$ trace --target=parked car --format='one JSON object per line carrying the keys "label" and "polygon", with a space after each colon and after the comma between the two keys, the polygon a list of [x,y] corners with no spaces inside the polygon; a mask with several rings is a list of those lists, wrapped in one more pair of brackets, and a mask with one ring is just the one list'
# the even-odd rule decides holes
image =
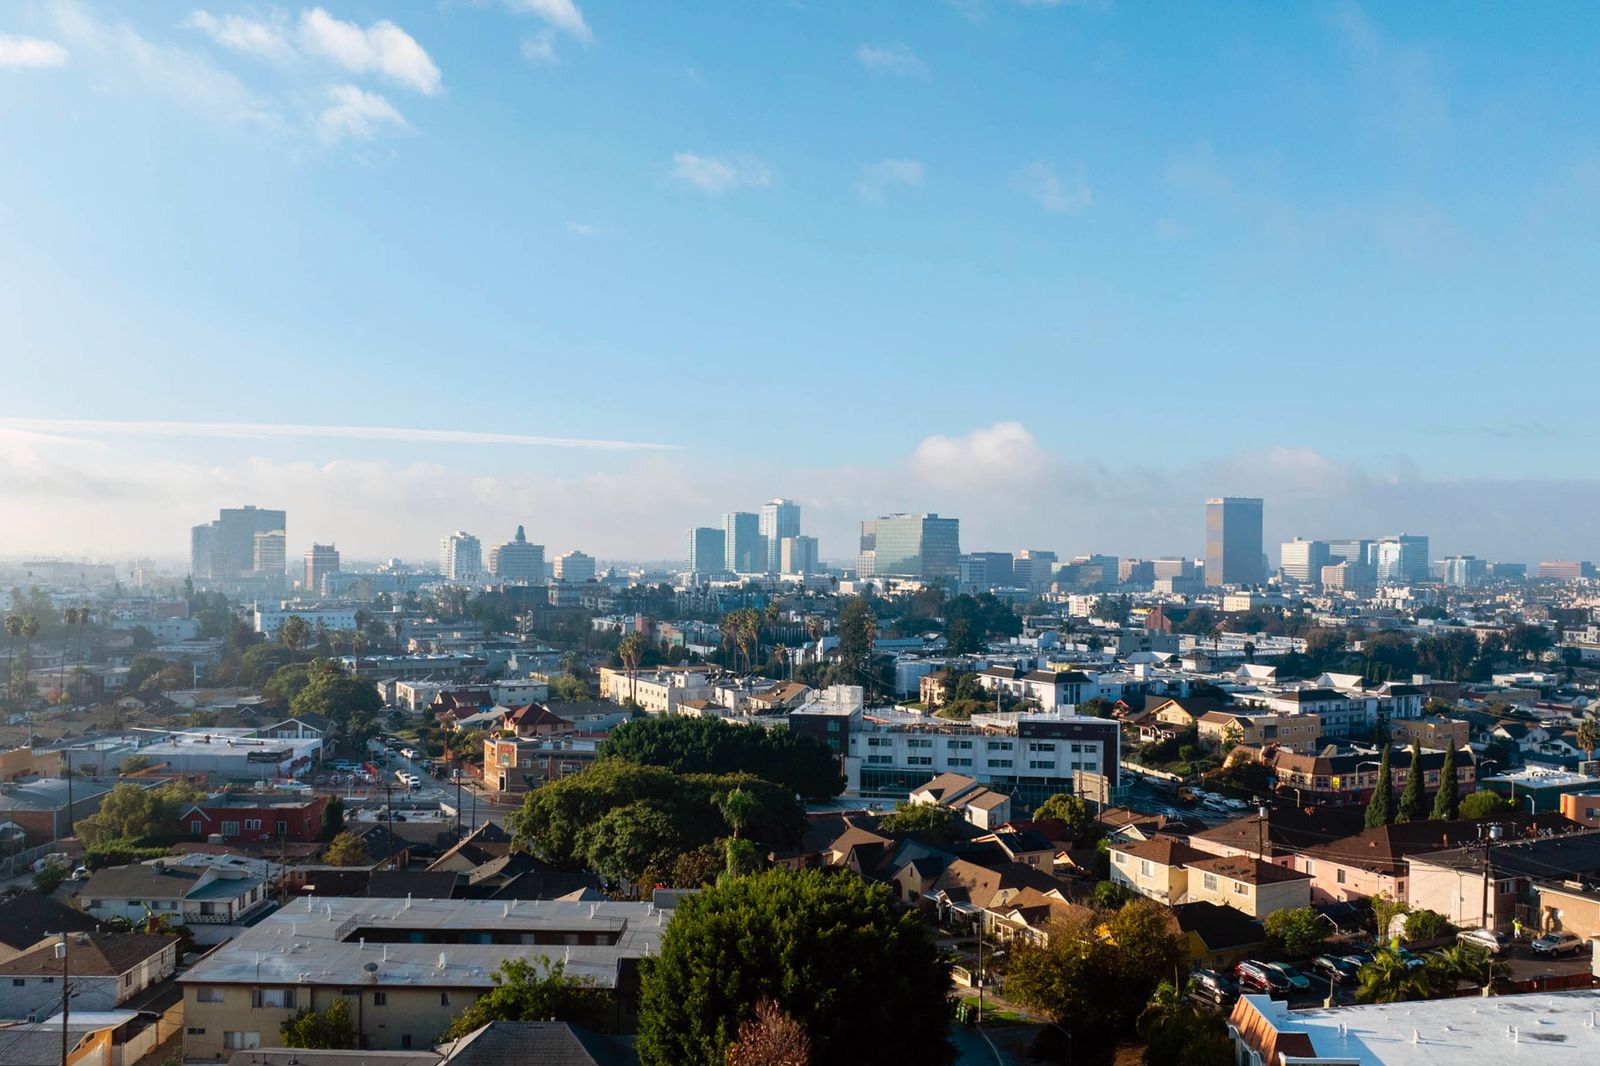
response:
{"label": "parked car", "polygon": [[1533,940],[1530,946],[1534,954],[1556,956],[1577,953],[1584,948],[1586,941],[1576,934],[1568,931],[1553,931]]}
{"label": "parked car", "polygon": [[1459,942],[1482,948],[1492,955],[1500,955],[1510,947],[1510,938],[1503,934],[1487,928],[1461,930],[1456,937]]}
{"label": "parked car", "polygon": [[1239,984],[1233,978],[1209,969],[1197,969],[1191,976],[1195,982],[1197,994],[1218,1004],[1224,1004],[1237,999],[1239,995]]}
{"label": "parked car", "polygon": [[1358,977],[1361,966],[1347,958],[1328,954],[1316,956],[1310,966],[1325,977],[1331,978],[1334,982],[1342,984],[1354,982]]}
{"label": "parked car", "polygon": [[1405,963],[1408,969],[1416,969],[1423,966],[1427,963],[1425,958],[1403,947],[1399,947],[1394,950]]}
{"label": "parked car", "polygon": [[1269,962],[1264,964],[1269,969],[1281,976],[1288,984],[1291,990],[1304,990],[1310,988],[1310,979],[1290,964],[1283,962]]}
{"label": "parked car", "polygon": [[1246,960],[1236,965],[1235,974],[1242,988],[1270,994],[1287,994],[1292,988],[1287,978],[1264,963],[1254,960]]}

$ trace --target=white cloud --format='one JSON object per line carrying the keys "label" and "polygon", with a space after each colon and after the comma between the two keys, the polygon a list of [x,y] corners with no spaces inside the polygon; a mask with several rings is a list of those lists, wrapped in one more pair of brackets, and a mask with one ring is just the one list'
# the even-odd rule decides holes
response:
{"label": "white cloud", "polygon": [[905,43],[895,43],[884,45],[873,45],[862,43],[856,50],[856,59],[866,70],[900,76],[928,77],[929,72],[925,62]]}
{"label": "white cloud", "polygon": [[69,60],[69,53],[64,47],[53,41],[25,36],[0,34],[0,69],[41,69],[62,66]]}
{"label": "white cloud", "polygon": [[327,104],[316,114],[315,125],[319,136],[326,143],[334,143],[347,138],[370,140],[387,131],[407,131],[411,128],[404,117],[386,97],[350,84],[329,85],[326,90]]}
{"label": "white cloud", "polygon": [[267,59],[283,59],[293,52],[284,19],[280,17],[270,21],[255,19],[233,14],[218,16],[204,10],[196,10],[179,25],[198,30],[223,47]]}
{"label": "white cloud", "polygon": [[577,5],[571,0],[508,0],[508,7],[513,11],[531,14],[543,20],[553,28],[565,33],[586,44],[592,41],[593,35]]}
{"label": "white cloud", "polygon": [[16,418],[0,417],[0,428],[32,434],[53,433],[57,434],[237,439],[350,439],[418,443],[533,446],[593,449],[611,451],[670,450],[675,445],[649,442],[568,438],[462,430],[435,430],[407,427],[342,426],[268,423],[209,423],[197,422]]}
{"label": "white cloud", "polygon": [[547,28],[531,36],[524,38],[520,45],[520,52],[523,58],[531,62],[540,63],[558,63],[559,57],[555,48],[555,30]]}
{"label": "white cloud", "polygon": [[1092,192],[1085,179],[1081,165],[1074,167],[1065,178],[1050,164],[1042,160],[1037,160],[1021,168],[1013,174],[1012,183],[1014,188],[1035,200],[1048,211],[1055,213],[1073,212],[1087,207],[1092,201]]}
{"label": "white cloud", "polygon": [[570,220],[566,225],[567,231],[575,235],[588,238],[600,236],[603,232],[600,227],[590,224]]}
{"label": "white cloud", "polygon": [[880,201],[888,188],[894,186],[919,187],[923,184],[924,170],[922,163],[914,160],[886,159],[873,163],[863,165],[856,186],[857,193],[864,198],[873,201]]}
{"label": "white cloud", "polygon": [[772,185],[772,174],[767,165],[757,158],[746,156],[723,158],[704,156],[691,152],[679,152],[674,154],[670,173],[673,179],[710,193],[719,193],[743,187],[764,188]]}
{"label": "white cloud", "polygon": [[359,74],[376,73],[394,83],[424,94],[436,94],[441,88],[441,73],[426,51],[405,31],[388,20],[378,21],[365,28],[333,17],[320,7],[302,11],[298,26],[298,41],[306,52],[326,58],[347,70]]}
{"label": "white cloud", "polygon": [[911,458],[912,471],[931,484],[945,483],[957,487],[1022,483],[1037,480],[1046,475],[1053,461],[1039,445],[1034,435],[1019,422],[1008,421],[981,428],[961,437],[929,436],[918,445]]}

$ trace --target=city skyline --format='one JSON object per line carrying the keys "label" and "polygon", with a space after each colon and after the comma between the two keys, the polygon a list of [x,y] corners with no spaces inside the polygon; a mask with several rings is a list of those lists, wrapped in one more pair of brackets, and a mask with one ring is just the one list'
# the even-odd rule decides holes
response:
{"label": "city skyline", "polygon": [[[273,499],[306,518],[305,532],[381,554],[427,556],[427,543],[379,517],[399,497],[486,531],[540,516],[541,538],[614,557],[673,558],[684,530],[779,487],[803,501],[825,557],[843,558],[862,515],[923,510],[962,515],[971,544],[1139,554],[1198,553],[1186,531],[1197,499],[1234,493],[1271,499],[1265,542],[1348,529],[1429,529],[1439,551],[1518,559],[1591,556],[1600,482],[1591,472],[1593,353],[1595,115],[1581,43],[1600,41],[1600,15],[1580,4],[1513,10],[1485,5],[1445,24],[1421,9],[1343,3],[1221,10],[1205,21],[1111,4],[964,3],[933,7],[914,20],[891,8],[672,13],[606,4],[442,4],[386,14],[368,6],[30,0],[0,14],[1,135],[24,165],[0,172],[0,316],[11,405],[0,423],[0,509],[13,517],[0,552],[93,550],[108,511],[124,531],[120,551],[182,556],[168,529],[240,499]],[[1068,381],[1123,400],[1124,420],[1167,432],[1113,433],[1102,423],[1022,409],[1023,396]],[[556,383],[591,402],[499,408],[492,426],[471,415],[489,386]],[[713,413],[724,433],[690,430],[663,399]],[[1503,400],[1545,382],[1536,416]]]}

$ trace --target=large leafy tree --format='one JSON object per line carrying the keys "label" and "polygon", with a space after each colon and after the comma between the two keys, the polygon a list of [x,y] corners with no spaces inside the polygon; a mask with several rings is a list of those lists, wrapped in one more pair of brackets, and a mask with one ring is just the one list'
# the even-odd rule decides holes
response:
{"label": "large leafy tree", "polygon": [[1456,753],[1454,741],[1447,741],[1439,782],[1431,815],[1434,820],[1454,820],[1459,817],[1460,807],[1459,782],[1456,763]]}
{"label": "large leafy tree", "polygon": [[935,803],[916,803],[898,802],[893,812],[884,816],[880,821],[878,828],[885,833],[905,833],[926,832],[949,837],[952,833],[955,817],[952,811]]}
{"label": "large leafy tree", "polygon": [[1098,835],[1098,826],[1091,805],[1080,797],[1065,792],[1052,795],[1033,812],[1034,820],[1058,820],[1066,823],[1075,840],[1086,840]]}
{"label": "large leafy tree", "polygon": [[1491,817],[1510,811],[1510,804],[1503,796],[1491,790],[1480,789],[1461,800],[1459,807],[1460,818],[1473,819]]}
{"label": "large leafy tree", "polygon": [[837,628],[839,653],[847,684],[861,684],[870,686],[874,680],[870,668],[873,647],[878,635],[877,619],[868,601],[860,596],[848,599],[840,609]]}
{"label": "large leafy tree", "polygon": [[1329,929],[1312,907],[1281,908],[1267,915],[1263,922],[1268,938],[1290,958],[1300,958],[1314,954],[1321,948]]}
{"label": "large leafy tree", "polygon": [[807,798],[823,799],[839,794],[845,786],[836,757],[824,744],[811,737],[783,728],[766,729],[731,724],[718,719],[674,715],[633,719],[617,726],[600,748],[600,756],[612,756],[636,763],[663,767],[678,773],[748,773],[783,786]]}
{"label": "large leafy tree", "polygon": [[96,815],[75,821],[75,831],[88,844],[95,845],[120,840],[134,846],[140,842],[170,841],[180,835],[179,819],[187,808],[205,797],[204,791],[178,781],[171,781],[155,789],[148,789],[131,782],[119,783],[103,799]]}
{"label": "large leafy tree", "polygon": [[605,1032],[611,1029],[611,1000],[609,994],[590,979],[566,976],[561,962],[537,955],[537,961],[519,958],[505,960],[491,976],[494,986],[464,1011],[441,1036],[441,1040],[456,1039],[494,1021],[564,1021],[595,1031]]}
{"label": "large leafy tree", "polygon": [[1374,794],[1366,810],[1364,824],[1367,829],[1376,828],[1393,823],[1394,819],[1394,804],[1392,774],[1390,763],[1390,746],[1385,738],[1378,771],[1378,780]]}
{"label": "large leafy tree", "polygon": [[645,960],[638,1026],[638,1050],[644,1066],[722,1062],[747,1021],[755,1017],[758,1004],[770,1000],[809,1036],[814,1061],[864,1063],[949,1062],[949,1048],[945,1041],[949,971],[926,926],[897,904],[890,890],[838,872],[774,870],[731,879],[681,901],[663,939],[660,957]]}
{"label": "large leafy tree", "polygon": [[383,708],[382,699],[371,683],[343,673],[326,660],[311,664],[307,683],[290,699],[290,712],[296,717],[316,715],[330,720],[346,744],[358,750],[377,731],[377,717]]}
{"label": "large leafy tree", "polygon": [[1410,751],[1410,767],[1405,787],[1400,798],[1396,819],[1400,822],[1410,822],[1419,820],[1423,817],[1424,807],[1424,775],[1419,741],[1413,739]]}
{"label": "large leafy tree", "polygon": [[324,852],[324,861],[330,865],[346,867],[361,866],[369,864],[371,860],[361,839],[352,832],[344,831],[335,835]]}
{"label": "large leafy tree", "polygon": [[1200,1009],[1194,998],[1194,983],[1192,979],[1179,984],[1167,979],[1159,984],[1137,1022],[1137,1031],[1147,1044],[1144,1059],[1146,1066],[1230,1066],[1234,1061],[1233,1046],[1221,1018],[1213,1011]]}

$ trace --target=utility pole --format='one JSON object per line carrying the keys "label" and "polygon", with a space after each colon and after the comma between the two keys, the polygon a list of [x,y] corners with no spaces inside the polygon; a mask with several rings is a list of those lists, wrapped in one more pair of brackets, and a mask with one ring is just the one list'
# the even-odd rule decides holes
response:
{"label": "utility pole", "polygon": [[73,831],[73,784],[70,749],[63,752],[65,763],[65,774],[67,786],[66,829],[66,836],[71,836]]}
{"label": "utility pole", "polygon": [[385,784],[385,788],[387,815],[386,823],[387,827],[388,855],[387,859],[392,869],[394,852],[393,837],[393,826],[392,785]]}
{"label": "utility pole", "polygon": [[69,1037],[69,966],[68,962],[69,944],[69,932],[63,929],[58,947],[58,954],[62,961],[61,979],[62,983],[62,1015],[61,1066],[67,1066],[70,1052]]}
{"label": "utility pole", "polygon": [[980,910],[977,917],[978,933],[978,951],[977,955],[978,967],[977,989],[978,995],[977,1021],[981,1026],[983,1018],[983,1000],[985,979],[983,964],[984,932],[984,912]]}

